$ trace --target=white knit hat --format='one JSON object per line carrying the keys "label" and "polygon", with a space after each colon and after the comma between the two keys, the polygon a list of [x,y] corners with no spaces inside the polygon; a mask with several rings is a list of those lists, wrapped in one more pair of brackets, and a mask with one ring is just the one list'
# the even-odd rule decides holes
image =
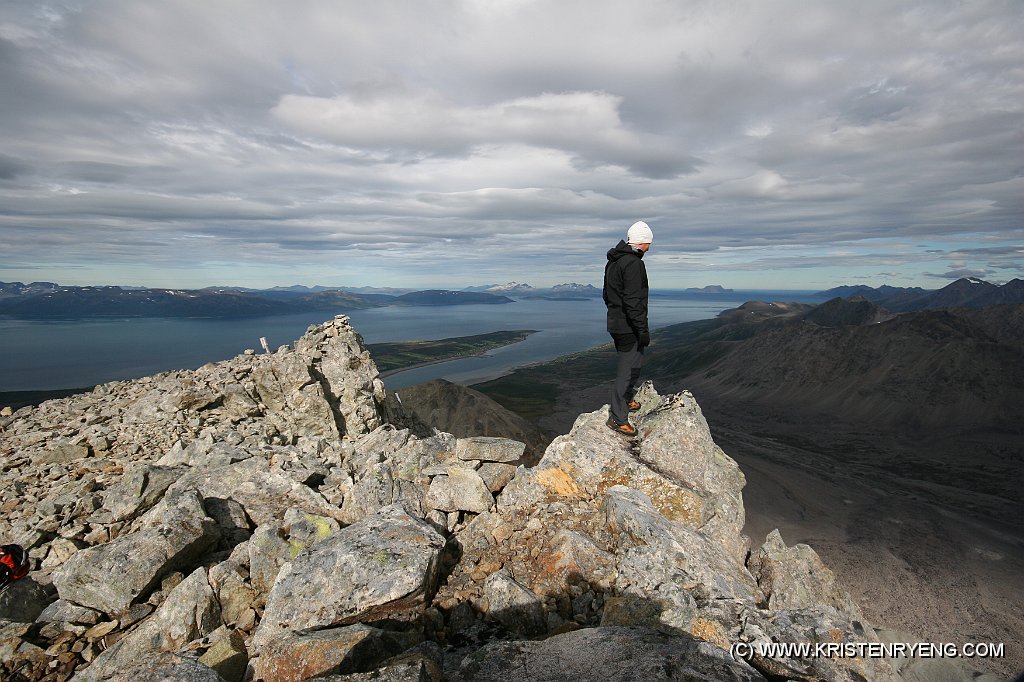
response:
{"label": "white knit hat", "polygon": [[627,244],[650,244],[653,240],[653,233],[650,227],[644,221],[638,221],[629,227],[627,235]]}

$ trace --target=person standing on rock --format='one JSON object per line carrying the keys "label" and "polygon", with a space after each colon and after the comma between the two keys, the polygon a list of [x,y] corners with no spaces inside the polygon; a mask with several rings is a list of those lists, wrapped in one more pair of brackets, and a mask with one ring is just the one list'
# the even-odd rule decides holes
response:
{"label": "person standing on rock", "polygon": [[607,329],[613,339],[617,353],[617,371],[613,388],[607,425],[617,432],[629,436],[636,436],[636,429],[628,422],[628,413],[638,411],[641,406],[633,399],[646,347],[651,343],[648,322],[648,280],[643,257],[650,247],[653,237],[652,229],[644,221],[638,221],[629,227],[626,240],[622,240],[608,252],[604,278],[603,297],[607,307]]}

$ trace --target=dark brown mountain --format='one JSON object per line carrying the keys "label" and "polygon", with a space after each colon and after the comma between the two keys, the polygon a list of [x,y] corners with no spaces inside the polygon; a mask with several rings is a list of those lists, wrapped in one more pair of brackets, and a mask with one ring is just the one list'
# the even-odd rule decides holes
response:
{"label": "dark brown mountain", "polygon": [[987,292],[971,301],[972,307],[979,307],[991,305],[1018,303],[1024,302],[1024,280],[1018,279],[1014,279],[1000,287]]}
{"label": "dark brown mountain", "polygon": [[914,303],[908,310],[917,310],[928,308],[972,307],[979,305],[974,302],[981,300],[992,294],[1000,287],[976,278],[961,278],[924,298],[920,301]]}
{"label": "dark brown mountain", "polygon": [[[929,310],[890,317],[868,302],[830,302],[803,314],[766,316],[738,332],[737,311],[731,311],[672,351],[656,343],[648,367],[662,377],[679,379],[696,393],[712,392],[718,399],[783,406],[789,411],[838,415],[846,420],[916,429],[963,427],[1020,430],[1024,424],[1024,304],[969,309]],[[702,366],[678,367],[673,356],[696,352],[709,358]],[[668,339],[682,331],[668,329]]]}
{"label": "dark brown mountain", "polygon": [[550,439],[537,427],[476,390],[441,379],[437,379],[399,390],[398,394],[403,406],[411,411],[426,424],[459,437],[480,436],[506,437],[526,443],[527,447],[526,456],[532,459],[539,459]]}
{"label": "dark brown mountain", "polygon": [[892,313],[862,297],[856,296],[848,299],[836,298],[815,307],[802,315],[802,319],[812,322],[822,327],[846,327],[880,323],[893,317]]}

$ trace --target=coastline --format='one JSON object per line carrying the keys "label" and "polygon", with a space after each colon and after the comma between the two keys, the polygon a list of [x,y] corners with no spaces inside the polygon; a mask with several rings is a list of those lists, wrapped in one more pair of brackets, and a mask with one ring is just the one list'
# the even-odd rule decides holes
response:
{"label": "coastline", "polygon": [[0,392],[0,410],[9,406],[13,412],[26,406],[35,406],[48,400],[58,399],[92,391],[96,386],[46,390],[8,391]]}
{"label": "coastline", "polygon": [[[454,337],[433,341],[417,341],[395,342],[384,344],[366,344],[372,356],[376,357],[375,345],[379,351],[380,346],[401,347],[401,352],[412,352],[416,349],[431,345],[443,347],[475,342],[483,346],[470,352],[454,350],[452,354],[437,358],[398,366],[379,372],[379,377],[383,379],[407,371],[460,359],[486,356],[490,351],[516,344],[533,334],[537,330],[495,331],[487,334]],[[92,391],[96,385],[70,388],[0,391],[0,410],[8,406],[13,411],[29,406],[36,406],[48,400],[58,399]],[[491,340],[500,336],[507,338],[502,343]]]}
{"label": "coastline", "polygon": [[388,370],[379,372],[379,376],[381,379],[400,374],[404,372],[444,363],[455,360],[477,357],[485,357],[489,351],[516,343],[519,341],[506,344],[504,344],[476,352],[442,358],[435,360],[425,361],[405,366],[393,368]]}

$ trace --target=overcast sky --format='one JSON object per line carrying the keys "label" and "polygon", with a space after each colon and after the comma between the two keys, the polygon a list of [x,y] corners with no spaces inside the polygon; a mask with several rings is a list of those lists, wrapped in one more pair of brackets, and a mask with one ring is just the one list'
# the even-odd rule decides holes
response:
{"label": "overcast sky", "polygon": [[937,288],[962,275],[1001,283],[1024,275],[1024,4],[1018,0],[896,2],[573,0],[406,1],[80,1],[2,0],[0,18],[0,280],[174,287],[307,285],[444,286],[520,281],[540,286],[571,281],[600,284],[605,255],[635,219],[647,220],[656,235],[647,260],[652,286],[812,289],[859,283]]}

